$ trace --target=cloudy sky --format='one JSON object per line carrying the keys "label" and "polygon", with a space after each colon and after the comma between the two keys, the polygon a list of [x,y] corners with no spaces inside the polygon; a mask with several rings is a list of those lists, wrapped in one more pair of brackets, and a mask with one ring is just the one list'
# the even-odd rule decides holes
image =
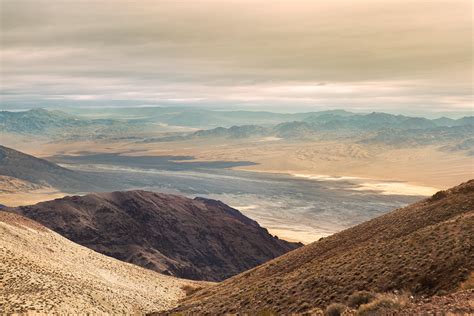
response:
{"label": "cloudy sky", "polygon": [[296,111],[335,108],[406,113],[468,113],[473,110],[472,15],[472,0],[227,0],[184,1],[138,0],[131,1],[111,0],[1,0],[1,108],[27,108],[32,106],[103,105],[188,105]]}

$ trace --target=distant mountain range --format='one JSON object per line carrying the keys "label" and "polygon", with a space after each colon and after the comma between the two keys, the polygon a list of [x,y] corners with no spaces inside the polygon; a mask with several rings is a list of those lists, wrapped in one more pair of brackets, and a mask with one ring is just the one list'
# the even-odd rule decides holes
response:
{"label": "distant mountain range", "polygon": [[[440,191],[430,198],[371,220],[298,249],[214,286],[202,290],[189,297],[173,312],[187,314],[199,314],[203,313],[215,315],[239,313],[244,314],[272,313],[281,314],[321,314],[323,308],[334,302],[351,304],[349,297],[363,291],[374,293],[400,293],[407,291],[416,297],[422,296],[442,295],[471,287],[474,267],[474,180],[465,183],[446,191]],[[395,315],[402,311],[407,311],[406,315],[419,314],[409,310],[416,307],[408,301],[380,298],[380,306],[366,306],[373,312],[360,315]],[[435,310],[442,314],[457,311],[455,306],[437,306]],[[467,302],[459,302],[467,308],[457,310],[469,314],[472,309]],[[472,299],[472,291],[465,294]]]}
{"label": "distant mountain range", "polygon": [[215,281],[219,281],[256,266],[302,245],[298,243],[290,243],[272,236],[256,222],[221,202],[202,198],[191,199],[180,196],[162,194],[144,191],[128,191],[126,192],[102,193],[68,197],[34,205],[4,209],[33,219],[73,241],[77,243],[109,256],[166,274],[189,279]]}
{"label": "distant mountain range", "polygon": [[341,136],[354,136],[359,134],[372,133],[382,133],[386,131],[396,131],[413,132],[422,130],[426,132],[451,131],[457,131],[461,133],[470,131],[474,131],[474,117],[466,117],[455,120],[446,118],[433,120],[381,113],[373,113],[365,115],[344,113],[344,115],[329,114],[313,115],[301,121],[296,121],[283,123],[270,127],[266,127],[252,125],[234,126],[227,128],[220,127],[215,129],[209,130],[198,131],[190,135],[190,137],[218,137],[239,138],[255,136],[275,136],[287,138],[297,138],[308,137],[324,133],[330,133]]}
{"label": "distant mountain range", "polygon": [[79,117],[101,118],[128,120],[132,118],[151,122],[205,129],[211,129],[217,127],[227,127],[249,125],[257,125],[269,127],[283,123],[302,121],[316,124],[330,123],[335,126],[348,124],[364,128],[367,124],[369,127],[417,128],[425,128],[439,126],[446,127],[473,124],[473,116],[457,119],[443,117],[432,120],[420,117],[414,117],[377,112],[365,114],[355,113],[343,110],[332,110],[313,112],[291,113],[279,113],[264,111],[247,111],[243,110],[227,111],[179,107],[143,107],[145,108],[86,109],[66,109]]}
{"label": "distant mountain range", "polygon": [[88,137],[98,139],[105,137],[126,137],[131,133],[136,133],[142,131],[145,127],[143,122],[139,120],[90,119],[85,118],[78,116],[74,116],[58,110],[33,109],[32,110],[16,112],[0,111],[0,132],[11,133],[25,135],[57,137],[65,139],[86,138]]}
{"label": "distant mountain range", "polygon": [[98,111],[94,117],[94,110],[83,112],[79,110],[72,110],[73,114],[57,110],[34,109],[26,111],[13,112],[7,111],[0,111],[0,131],[23,134],[29,134],[40,133],[44,134],[65,133],[72,134],[76,133],[79,135],[84,132],[83,127],[99,136],[104,135],[118,134],[122,132],[135,132],[146,127],[157,128],[156,124],[160,124],[198,128],[229,127],[233,125],[252,124],[269,126],[284,122],[299,121],[307,117],[327,113],[342,115],[347,112],[341,110],[312,113],[302,113],[292,114],[265,112],[241,111],[217,111],[200,109],[180,108],[132,108],[128,109],[116,109],[110,112],[104,110]]}
{"label": "distant mountain range", "polygon": [[[16,134],[62,138],[64,140],[85,139],[124,139],[148,142],[178,141],[199,138],[221,138],[238,139],[254,137],[274,137],[286,139],[326,139],[349,138],[362,143],[383,143],[391,145],[418,145],[447,142],[456,142],[453,148],[465,148],[470,142],[460,144],[474,135],[474,116],[452,119],[444,117],[430,120],[425,118],[381,113],[359,114],[338,110],[290,114],[282,113],[242,111],[217,111],[198,109],[168,108],[142,108],[138,113],[136,109],[128,109],[130,113],[123,109],[115,109],[109,113],[105,110],[97,111],[96,116],[109,114],[109,118],[87,118],[58,111],[50,111],[38,109],[21,112],[0,111],[0,131]],[[149,134],[155,134],[162,129],[166,130],[166,126],[200,127],[204,129],[194,132],[174,132],[170,135],[154,137]],[[468,154],[474,154],[474,147],[467,148]]]}
{"label": "distant mountain range", "polygon": [[446,145],[443,150],[463,151],[468,155],[474,155],[474,148],[472,138],[474,134],[474,117],[465,117],[457,120],[445,118],[431,120],[427,119],[382,113],[373,113],[364,115],[345,112],[337,113],[328,113],[312,114],[301,121],[286,122],[272,126],[246,125],[227,127],[219,127],[208,130],[202,130],[184,135],[178,135],[156,138],[146,139],[145,142],[159,142],[178,141],[196,139],[206,139],[221,138],[234,140],[239,139],[265,137],[270,137],[293,140],[323,140],[346,139],[363,144],[377,143],[398,146],[431,145]]}
{"label": "distant mountain range", "polygon": [[214,110],[191,107],[130,107],[128,108],[106,108],[84,109],[74,108],[64,109],[70,113],[80,116],[86,115],[91,118],[131,119],[129,118],[147,120],[152,122],[205,129],[217,127],[230,127],[234,125],[257,125],[270,126],[285,122],[296,121],[300,121],[313,115],[332,114],[342,115],[352,113],[341,110],[332,110],[316,112],[296,113],[279,113],[264,111],[228,110]]}

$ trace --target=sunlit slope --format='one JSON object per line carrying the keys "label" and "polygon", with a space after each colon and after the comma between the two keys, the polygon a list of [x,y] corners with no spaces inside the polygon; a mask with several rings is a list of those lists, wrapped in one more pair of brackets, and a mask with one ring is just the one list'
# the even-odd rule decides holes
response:
{"label": "sunlit slope", "polygon": [[142,313],[149,311],[167,309],[176,305],[177,301],[186,295],[182,288],[186,286],[203,286],[204,284],[167,276],[107,257],[74,243],[33,221],[12,213],[0,212],[0,313],[16,313],[31,311],[50,313],[110,313],[119,314]]}

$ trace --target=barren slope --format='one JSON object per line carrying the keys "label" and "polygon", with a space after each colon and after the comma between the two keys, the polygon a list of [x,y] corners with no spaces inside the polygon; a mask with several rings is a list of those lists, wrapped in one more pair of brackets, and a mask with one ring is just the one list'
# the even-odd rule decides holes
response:
{"label": "barren slope", "polygon": [[31,206],[24,206],[7,210],[24,215],[37,221],[75,242],[104,254],[160,272],[189,279],[218,281],[232,276],[263,263],[302,245],[288,242],[272,236],[256,222],[246,217],[238,211],[221,202],[202,198],[191,199],[180,196],[141,191],[120,192],[91,194],[84,196],[74,196],[41,203]]}
{"label": "barren slope", "polygon": [[0,211],[0,314],[18,312],[34,311],[49,313],[112,313],[119,314],[142,313],[156,309],[161,310],[175,306],[178,299],[184,296],[183,286],[202,286],[203,283],[179,279],[154,272],[100,254],[74,243],[31,220],[15,214]]}
{"label": "barren slope", "polygon": [[32,204],[64,196],[64,194],[54,188],[43,186],[23,180],[12,177],[0,175],[0,204],[7,206],[15,206]]}
{"label": "barren slope", "polygon": [[306,311],[318,307],[323,308],[332,302],[345,302],[350,294],[360,290],[368,290],[379,293],[400,290],[410,291],[415,295],[432,295],[441,291],[455,291],[474,269],[474,179],[450,190],[437,193],[433,197],[369,221],[289,253],[256,268],[225,281],[214,287],[205,289],[186,299],[177,310],[198,313],[204,311],[214,314],[239,311],[255,311],[267,309],[285,313]]}
{"label": "barren slope", "polygon": [[95,190],[99,190],[105,187],[114,187],[110,182],[95,175],[82,172],[78,172],[67,169],[46,160],[34,157],[4,146],[0,146],[0,175],[9,177],[32,183],[36,185],[50,187],[67,192],[78,192]]}

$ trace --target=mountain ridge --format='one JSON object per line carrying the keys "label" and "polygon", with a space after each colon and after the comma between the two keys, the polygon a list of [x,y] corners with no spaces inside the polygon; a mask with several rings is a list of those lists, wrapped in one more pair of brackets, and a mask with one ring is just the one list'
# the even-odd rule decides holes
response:
{"label": "mountain ridge", "polygon": [[30,206],[22,206],[5,210],[23,215],[35,220],[75,242],[112,257],[163,273],[189,279],[215,281],[221,280],[258,265],[302,245],[301,244],[286,242],[270,235],[267,230],[238,211],[221,202],[203,198],[190,199],[181,196],[137,190],[133,191],[89,194],[84,196],[71,196]]}
{"label": "mountain ridge", "polygon": [[462,282],[468,279],[474,268],[474,179],[453,188],[436,193],[432,197],[406,207],[401,208],[293,251],[225,281],[213,287],[202,290],[187,298],[172,312],[199,313],[205,311],[212,314],[242,312],[254,313],[265,310],[280,313],[303,313],[316,308],[324,308],[333,302],[345,302],[351,294],[363,290],[375,292],[408,291],[417,296],[430,296],[444,291],[451,292],[456,291]]}
{"label": "mountain ridge", "polygon": [[456,120],[445,118],[431,120],[424,118],[374,112],[369,114],[355,114],[348,112],[342,114],[330,112],[330,113],[313,114],[299,121],[288,121],[269,126],[265,126],[252,124],[238,125],[201,130],[190,133],[145,139],[144,142],[164,142],[214,138],[233,139],[239,139],[265,137],[273,137],[290,140],[333,139],[351,139],[358,143],[382,143],[390,145],[416,145],[437,144],[449,142],[462,142],[474,132],[474,117],[464,117]]}

